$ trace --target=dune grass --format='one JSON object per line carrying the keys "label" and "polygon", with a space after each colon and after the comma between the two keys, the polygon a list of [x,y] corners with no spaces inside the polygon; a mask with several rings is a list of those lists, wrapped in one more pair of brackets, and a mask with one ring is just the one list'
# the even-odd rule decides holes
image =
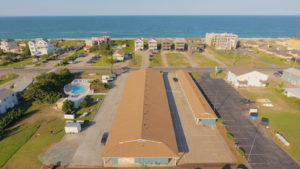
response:
{"label": "dune grass", "polygon": [[160,52],[152,56],[152,60],[150,62],[150,66],[155,67],[161,67],[162,65],[162,57]]}
{"label": "dune grass", "polygon": [[189,54],[193,60],[194,61],[198,64],[196,65],[203,66],[207,66],[211,67],[218,66],[220,65],[218,63],[214,61],[209,59],[203,55],[199,53],[195,53],[193,54]]}
{"label": "dune grass", "polygon": [[180,66],[188,66],[190,65],[188,61],[184,55],[180,53],[167,53],[166,55],[167,61],[169,66],[179,67]]}

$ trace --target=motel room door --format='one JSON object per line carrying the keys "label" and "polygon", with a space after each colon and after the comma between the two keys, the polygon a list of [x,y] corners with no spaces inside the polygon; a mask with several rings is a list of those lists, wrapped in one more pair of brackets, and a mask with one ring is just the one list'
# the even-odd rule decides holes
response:
{"label": "motel room door", "polygon": [[121,164],[125,165],[124,164],[126,165],[131,164],[135,164],[135,162],[134,158],[119,158],[118,160],[118,164],[123,165]]}

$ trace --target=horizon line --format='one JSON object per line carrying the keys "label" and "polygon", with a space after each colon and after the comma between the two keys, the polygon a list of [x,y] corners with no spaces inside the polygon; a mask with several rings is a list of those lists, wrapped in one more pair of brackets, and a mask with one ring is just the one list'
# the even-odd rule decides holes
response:
{"label": "horizon line", "polygon": [[229,15],[231,14],[225,15],[191,15],[187,14],[181,15],[168,14],[162,15],[151,14],[151,15],[146,14],[144,15],[135,15],[137,14],[131,15],[121,15],[117,14],[119,15],[14,15],[0,16],[0,18],[9,17],[89,17],[106,16],[116,16],[120,17],[133,16],[167,16],[300,16],[300,14],[294,15],[285,14],[277,15],[279,14],[263,15],[254,14],[244,15],[246,14],[236,15],[237,14]]}

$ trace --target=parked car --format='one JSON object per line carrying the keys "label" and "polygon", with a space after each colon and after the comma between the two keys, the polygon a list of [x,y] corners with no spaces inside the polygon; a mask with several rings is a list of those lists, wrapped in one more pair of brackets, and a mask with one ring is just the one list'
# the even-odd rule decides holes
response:
{"label": "parked car", "polygon": [[174,77],[173,80],[174,82],[178,82],[178,78]]}
{"label": "parked car", "polygon": [[102,135],[101,144],[101,145],[105,145],[108,137],[108,132],[106,132]]}
{"label": "parked car", "polygon": [[249,104],[254,103],[254,101],[247,99],[242,99],[241,98],[240,103]]}
{"label": "parked car", "polygon": [[281,77],[283,73],[282,71],[276,71],[278,72],[274,72],[273,75],[276,77]]}

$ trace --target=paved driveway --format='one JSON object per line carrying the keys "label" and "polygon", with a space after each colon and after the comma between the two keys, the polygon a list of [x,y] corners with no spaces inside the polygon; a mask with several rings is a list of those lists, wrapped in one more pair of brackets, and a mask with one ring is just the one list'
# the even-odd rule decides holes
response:
{"label": "paved driveway", "polygon": [[245,150],[247,160],[253,169],[296,169],[300,168],[300,165],[295,161],[284,151],[278,146],[258,127],[248,119],[247,110],[250,110],[248,106],[238,103],[243,97],[233,88],[229,85],[222,79],[211,79],[209,74],[203,74],[198,82],[207,97],[210,101],[212,105],[214,105],[228,131],[234,135],[235,142],[243,149]]}
{"label": "paved driveway", "polygon": [[227,145],[218,131],[214,126],[210,127],[211,126],[207,127],[196,125],[189,105],[179,83],[173,81],[174,73],[169,73],[168,77],[165,73],[164,77],[170,108],[171,109],[174,128],[179,151],[181,155],[178,165],[193,165],[197,164],[198,167],[205,165],[210,166],[210,165],[222,167],[228,164],[235,164],[236,160],[229,149]]}
{"label": "paved driveway", "polygon": [[144,68],[149,67],[149,62],[150,64],[149,59],[150,52],[148,51],[136,51],[135,54],[138,55],[142,56],[142,60],[141,67]]}

